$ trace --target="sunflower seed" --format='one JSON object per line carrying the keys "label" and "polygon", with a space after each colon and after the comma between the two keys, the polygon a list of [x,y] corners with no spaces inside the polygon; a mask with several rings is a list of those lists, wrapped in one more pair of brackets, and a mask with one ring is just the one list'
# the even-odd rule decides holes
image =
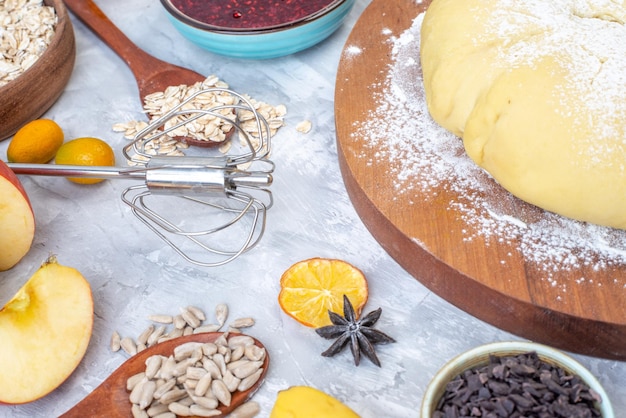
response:
{"label": "sunflower seed", "polygon": [[[203,310],[195,306],[190,305],[185,308],[190,312],[197,318],[201,321],[205,321],[206,320],[206,316]],[[174,141],[177,142],[179,141]]]}
{"label": "sunflower seed", "polygon": [[197,379],[192,379],[185,375],[185,380],[183,384],[184,389],[186,390],[189,395],[193,394],[198,381]]}
{"label": "sunflower seed", "polygon": [[167,334],[168,338],[175,338],[179,337],[183,335],[183,329],[174,328],[172,331]]}
{"label": "sunflower seed", "polygon": [[240,360],[245,354],[245,347],[243,346],[237,346],[236,348],[231,351],[230,359],[229,361],[229,365],[236,361]]}
{"label": "sunflower seed", "polygon": [[218,407],[219,403],[217,399],[212,397],[200,396],[195,396],[191,398],[193,399],[193,400],[196,404],[208,409],[214,409]]}
{"label": "sunflower seed", "polygon": [[194,334],[202,333],[215,332],[219,330],[221,326],[214,324],[208,324],[210,325],[205,325],[197,327],[193,331]]}
{"label": "sunflower seed", "polygon": [[174,377],[174,370],[176,366],[176,361],[173,356],[169,356],[162,364],[162,366],[159,372],[159,377],[163,379],[167,380],[173,377]]}
{"label": "sunflower seed", "polygon": [[174,348],[174,358],[179,361],[187,358],[191,357],[194,352],[197,348],[202,348],[203,343],[197,342],[188,342],[180,345]]}
{"label": "sunflower seed", "polygon": [[228,346],[232,349],[233,349],[240,345],[246,346],[254,344],[254,341],[252,337],[244,335],[235,335],[237,336],[232,336],[228,341]]}
{"label": "sunflower seed", "polygon": [[224,375],[227,369],[226,366],[226,362],[223,355],[221,353],[217,353],[212,356],[212,361],[216,364],[222,376]]}
{"label": "sunflower seed", "polygon": [[173,321],[175,328],[180,329],[184,329],[187,324],[186,323],[186,322],[182,316],[183,315],[177,314],[179,315],[174,316]]}
{"label": "sunflower seed", "polygon": [[223,381],[219,380],[213,380],[211,384],[211,391],[219,401],[226,406],[230,406],[231,401],[232,397],[231,398],[231,393],[226,386]]}
{"label": "sunflower seed", "polygon": [[250,361],[233,369],[232,372],[237,378],[243,379],[253,374],[262,366],[263,362],[261,361]]}
{"label": "sunflower seed", "polygon": [[173,321],[173,317],[170,315],[164,315],[159,314],[155,315],[149,315],[148,319],[154,322],[164,324],[171,324]]}
{"label": "sunflower seed", "polygon": [[230,370],[241,366],[250,362],[250,360],[246,358],[242,358],[237,360],[232,361],[227,364],[227,369]]}
{"label": "sunflower seed", "polygon": [[[174,388],[160,396],[159,401],[160,403],[168,405],[181,399],[187,396],[187,392],[182,389]],[[171,411],[174,412],[176,411]]]}
{"label": "sunflower seed", "polygon": [[154,355],[147,358],[145,362],[146,368],[145,374],[148,379],[153,379],[156,375],[160,369],[163,360],[163,356],[158,355]]}
{"label": "sunflower seed", "polygon": [[129,397],[130,402],[135,404],[139,404],[144,385],[148,382],[148,380],[145,376],[138,382],[137,382],[131,391]]}
{"label": "sunflower seed", "polygon": [[160,337],[164,334],[165,330],[165,326],[157,326],[149,336],[146,342],[146,346],[151,346],[155,344]]}
{"label": "sunflower seed", "polygon": [[224,324],[228,315],[228,308],[226,304],[218,304],[216,307],[215,311],[216,319],[221,328]]}
{"label": "sunflower seed", "polygon": [[241,380],[240,384],[237,388],[237,390],[242,391],[248,390],[249,389],[257,383],[259,379],[263,372],[263,368],[259,368],[256,372],[245,378]]}
{"label": "sunflower seed", "polygon": [[178,402],[173,402],[168,405],[168,409],[172,412],[178,416],[192,416],[192,414],[190,410],[190,407]]}
{"label": "sunflower seed", "polygon": [[174,369],[173,374],[175,377],[179,377],[185,375],[186,371],[191,365],[195,364],[196,360],[190,357],[190,358],[185,359],[176,364],[176,365]]}
{"label": "sunflower seed", "polygon": [[138,404],[139,404],[140,409],[144,410],[152,403],[153,397],[156,387],[156,382],[153,380],[148,380],[143,386],[140,395]]}
{"label": "sunflower seed", "polygon": [[186,375],[188,379],[192,379],[199,380],[209,373],[208,372],[207,370],[201,367],[189,367],[186,371]]}
{"label": "sunflower seed", "polygon": [[218,349],[217,347],[218,346],[213,343],[204,343],[202,346],[202,350],[204,355],[208,357],[209,357],[216,353]]}
{"label": "sunflower seed", "polygon": [[131,407],[131,413],[133,417],[134,418],[148,418],[149,416],[145,410],[141,409],[139,405],[134,403]]}
{"label": "sunflower seed", "polygon": [[224,357],[225,363],[228,363],[230,360],[230,353],[231,351],[229,347],[227,346],[219,346],[218,349],[218,353],[222,355]]}
{"label": "sunflower seed", "polygon": [[250,401],[241,405],[232,411],[228,418],[252,418],[256,416],[260,411],[260,405],[256,402]]}
{"label": "sunflower seed", "polygon": [[265,349],[257,346],[257,345],[252,344],[250,345],[246,345],[245,348],[245,357],[253,361],[259,361],[264,359],[265,357]]}
{"label": "sunflower seed", "polygon": [[252,318],[246,317],[248,318],[239,318],[230,323],[230,326],[236,328],[245,328],[250,327],[254,325],[254,321]]}
{"label": "sunflower seed", "polygon": [[218,348],[218,350],[220,346],[228,346],[228,332],[225,332],[216,339],[214,343]]}
{"label": "sunflower seed", "polygon": [[135,342],[129,337],[125,337],[121,339],[120,344],[121,348],[129,355],[132,356],[136,354],[137,354],[137,347]]}
{"label": "sunflower seed", "polygon": [[[171,378],[167,380],[163,384],[156,389],[153,395],[155,399],[160,400],[163,396],[164,395],[174,388],[176,384],[176,380],[172,378]],[[162,400],[161,403],[163,403]]]}
{"label": "sunflower seed", "polygon": [[220,410],[206,408],[196,404],[190,406],[190,411],[192,415],[194,415],[198,417],[208,417],[217,416],[222,414]]}
{"label": "sunflower seed", "polygon": [[199,397],[203,397],[207,392],[210,387],[212,379],[212,378],[211,374],[207,372],[198,382],[194,391],[194,395],[198,396]]}
{"label": "sunflower seed", "polygon": [[227,370],[222,378],[222,380],[229,391],[230,392],[232,392],[236,391],[241,381],[241,379],[233,375],[233,373],[229,370]]}
{"label": "sunflower seed", "polygon": [[137,344],[142,344],[146,345],[149,337],[154,331],[154,325],[149,325],[137,338]]}
{"label": "sunflower seed", "polygon": [[145,372],[141,372],[132,376],[127,379],[126,389],[131,392],[135,386],[142,380],[146,377]]}
{"label": "sunflower seed", "polygon": [[194,315],[191,311],[186,308],[181,308],[181,315],[189,327],[193,328],[197,328],[200,324],[201,322],[199,318]]}
{"label": "sunflower seed", "polygon": [[166,411],[153,416],[148,414],[151,418],[176,418],[176,414],[168,410]]}
{"label": "sunflower seed", "polygon": [[205,357],[202,361],[203,366],[208,372],[213,379],[221,379],[222,375],[222,374],[219,368],[215,362],[211,359]]}
{"label": "sunflower seed", "polygon": [[116,331],[114,331],[111,337],[110,344],[110,349],[114,352],[120,351],[121,347],[120,343],[121,339],[120,334]]}
{"label": "sunflower seed", "polygon": [[158,403],[149,407],[146,411],[149,417],[153,417],[152,418],[156,417],[165,418],[161,416],[167,413],[171,413],[168,408],[167,405],[163,405],[163,404]]}

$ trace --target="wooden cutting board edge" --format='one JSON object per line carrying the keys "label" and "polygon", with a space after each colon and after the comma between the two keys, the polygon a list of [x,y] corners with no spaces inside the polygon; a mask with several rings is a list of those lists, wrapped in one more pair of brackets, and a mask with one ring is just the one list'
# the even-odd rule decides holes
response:
{"label": "wooden cutting board edge", "polygon": [[[397,262],[419,281],[435,293],[454,305],[482,320],[521,337],[551,345],[565,350],[598,357],[626,360],[626,332],[625,313],[615,312],[616,320],[598,320],[589,315],[568,312],[533,301],[531,296],[510,294],[461,271],[428,250],[394,222],[379,201],[380,197],[375,191],[378,186],[372,185],[371,172],[364,176],[363,160],[353,157],[360,152],[358,143],[352,139],[354,122],[365,118],[372,103],[372,97],[384,82],[391,55],[391,45],[381,41],[383,31],[393,30],[396,37],[411,25],[413,18],[428,6],[429,1],[420,4],[407,0],[374,0],[363,13],[347,40],[338,71],[335,96],[335,109],[339,165],[347,191],[357,212],[374,237]],[[362,57],[356,57],[347,49],[355,45],[363,49]],[[369,98],[370,104],[362,101]]]}

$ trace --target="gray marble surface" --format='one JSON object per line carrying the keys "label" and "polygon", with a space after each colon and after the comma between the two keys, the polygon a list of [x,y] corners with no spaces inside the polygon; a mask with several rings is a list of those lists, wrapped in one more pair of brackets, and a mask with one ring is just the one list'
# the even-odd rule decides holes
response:
{"label": "gray marble surface", "polygon": [[[136,44],[157,57],[208,74],[217,74],[235,90],[265,102],[287,106],[286,126],[274,137],[272,159],[277,163],[273,191],[276,203],[269,213],[266,234],[258,247],[224,267],[200,268],[183,261],[134,218],[119,196],[130,181],[108,181],[92,187],[82,187],[54,177],[21,177],[37,214],[37,232],[32,250],[18,266],[0,274],[0,302],[5,303],[50,253],[56,253],[60,263],[77,268],[91,283],[96,308],[93,335],[85,357],[73,375],[62,386],[41,400],[18,406],[0,406],[0,416],[15,417],[58,416],[86,396],[126,359],[124,355],[109,350],[109,338],[115,330],[126,336],[137,336],[149,323],[146,316],[156,313],[177,314],[180,306],[197,305],[210,313],[219,302],[230,305],[231,318],[252,316],[257,324],[247,331],[267,345],[272,360],[266,381],[254,398],[262,407],[261,417],[268,417],[278,391],[293,385],[311,385],[341,399],[363,417],[417,417],[423,394],[434,373],[452,357],[470,348],[493,341],[520,339],[464,313],[429,291],[390,258],[365,228],[346,194],[337,162],[333,113],[334,81],[340,54],[350,30],[369,1],[358,0],[344,25],[330,39],[302,53],[266,61],[247,61],[216,56],[189,43],[172,28],[157,0],[100,1],[100,7]],[[285,315],[277,303],[280,276],[292,263],[315,256],[345,259],[365,271],[371,294],[365,312],[382,307],[383,313],[377,327],[397,339],[397,343],[378,347],[382,369],[365,360],[356,368],[348,351],[328,360],[320,355],[330,343]],[[44,115],[57,121],[65,130],[67,139],[93,135],[108,140],[122,161],[121,148],[128,142],[110,128],[115,123],[142,117],[135,81],[126,65],[81,23],[75,20],[77,59],[74,73],[61,99]],[[626,415],[626,363],[572,354],[595,374],[608,391],[618,418]],[[306,135],[295,131],[296,124],[306,118],[313,122],[313,130]],[[0,144],[0,155],[6,156],[7,141]]]}

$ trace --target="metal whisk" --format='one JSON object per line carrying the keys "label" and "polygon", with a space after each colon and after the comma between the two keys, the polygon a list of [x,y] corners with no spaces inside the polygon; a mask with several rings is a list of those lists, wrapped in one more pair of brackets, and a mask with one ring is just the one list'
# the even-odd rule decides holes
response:
{"label": "metal whisk", "polygon": [[[269,158],[271,134],[269,124],[246,97],[228,89],[211,88],[199,91],[141,130],[123,150],[124,155],[131,163],[132,167],[91,167],[70,165],[10,163],[10,168],[17,174],[54,176],[144,180],[143,184],[129,186],[121,194],[122,200],[143,223],[186,260],[197,265],[210,267],[226,264],[255,246],[264,234],[267,210],[274,204],[270,189],[274,164]],[[216,117],[232,125],[231,148],[226,155],[212,148],[214,155],[188,156],[153,155],[146,145],[206,115]],[[189,103],[199,94],[224,91],[236,99],[234,104],[217,105],[209,109],[187,109]],[[244,113],[256,126],[254,135],[242,128],[239,117]],[[175,119],[181,121],[171,126],[166,122]],[[235,137],[239,138],[239,144],[235,144]]]}

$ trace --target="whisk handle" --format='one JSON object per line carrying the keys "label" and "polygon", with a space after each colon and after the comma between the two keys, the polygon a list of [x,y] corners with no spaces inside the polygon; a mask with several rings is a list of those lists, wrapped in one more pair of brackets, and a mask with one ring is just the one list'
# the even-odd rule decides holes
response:
{"label": "whisk handle", "polygon": [[107,166],[89,166],[71,165],[49,164],[6,163],[15,174],[45,176],[76,177],[103,178],[134,179],[144,179],[146,175],[144,170],[131,169]]}

